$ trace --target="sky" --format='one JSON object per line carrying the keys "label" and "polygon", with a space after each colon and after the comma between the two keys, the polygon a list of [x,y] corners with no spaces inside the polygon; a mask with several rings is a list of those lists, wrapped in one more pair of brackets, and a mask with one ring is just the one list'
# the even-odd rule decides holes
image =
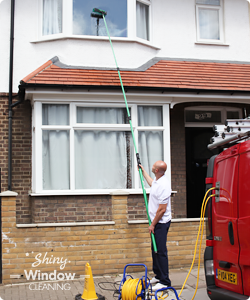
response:
{"label": "sky", "polygon": [[[92,35],[96,35],[97,29],[97,19],[91,17],[91,13],[93,10],[93,8],[98,8],[107,12],[105,19],[111,36],[127,37],[127,0],[105,0],[105,4],[103,0],[84,0],[86,1],[78,0],[73,0],[73,34]],[[102,19],[100,19],[99,24],[99,35],[103,36],[107,35],[106,30],[104,23]]]}

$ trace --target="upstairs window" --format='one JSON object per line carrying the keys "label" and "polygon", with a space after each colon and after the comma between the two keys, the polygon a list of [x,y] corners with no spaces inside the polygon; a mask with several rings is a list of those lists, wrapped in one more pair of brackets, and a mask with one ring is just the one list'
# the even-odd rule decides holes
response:
{"label": "upstairs window", "polygon": [[222,9],[222,0],[196,0],[196,7],[197,29],[197,40],[201,42],[203,41],[212,42],[224,42],[223,25],[223,19],[222,21],[223,16]]}
{"label": "upstairs window", "polygon": [[150,40],[150,12],[151,0],[76,0],[40,0],[42,11],[42,28],[41,32],[42,36],[54,35],[63,36],[73,35],[92,36],[107,36],[106,28],[102,18],[99,19],[91,16],[93,8],[98,8],[107,12],[107,16],[105,18],[111,38],[112,37],[132,38],[137,37],[146,40]]}

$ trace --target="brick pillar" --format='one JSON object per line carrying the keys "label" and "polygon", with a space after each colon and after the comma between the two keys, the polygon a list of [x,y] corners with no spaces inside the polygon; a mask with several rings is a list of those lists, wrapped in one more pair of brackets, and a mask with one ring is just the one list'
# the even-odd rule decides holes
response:
{"label": "brick pillar", "polygon": [[118,191],[111,192],[112,206],[112,218],[114,222],[115,220],[116,226],[120,227],[121,225],[127,227],[128,225],[128,197],[129,193],[125,191],[124,191],[116,190]]}
{"label": "brick pillar", "polygon": [[2,271],[2,283],[8,283],[10,276],[8,270],[10,266],[11,261],[10,260],[14,258],[17,258],[17,254],[10,254],[11,249],[16,247],[16,243],[12,239],[13,233],[16,229],[16,198],[18,194],[11,191],[7,191],[0,194],[2,201],[2,262],[3,266]]}

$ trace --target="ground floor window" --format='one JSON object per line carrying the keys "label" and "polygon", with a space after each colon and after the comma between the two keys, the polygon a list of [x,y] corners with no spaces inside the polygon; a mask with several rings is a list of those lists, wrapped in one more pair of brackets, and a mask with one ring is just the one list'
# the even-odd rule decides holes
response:
{"label": "ground floor window", "polygon": [[[33,169],[34,184],[33,189],[38,192],[49,191],[67,191],[71,192],[89,190],[136,189],[140,188],[133,141],[126,109],[117,105],[100,105],[72,103],[57,103],[35,102],[34,109],[35,128],[34,135],[34,165]],[[164,160],[169,150],[164,148],[164,143],[169,127],[164,119],[168,119],[168,105],[138,105],[134,104],[129,107],[133,126],[135,139],[143,166],[150,172],[153,164],[157,160]]]}

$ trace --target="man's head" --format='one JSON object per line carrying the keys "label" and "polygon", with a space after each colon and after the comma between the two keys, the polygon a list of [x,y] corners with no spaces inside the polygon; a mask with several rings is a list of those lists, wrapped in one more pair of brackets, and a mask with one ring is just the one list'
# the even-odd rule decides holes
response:
{"label": "man's head", "polygon": [[165,162],[161,161],[157,161],[153,164],[152,169],[152,171],[155,175],[158,179],[159,178],[164,175],[165,172],[167,168],[167,164]]}

